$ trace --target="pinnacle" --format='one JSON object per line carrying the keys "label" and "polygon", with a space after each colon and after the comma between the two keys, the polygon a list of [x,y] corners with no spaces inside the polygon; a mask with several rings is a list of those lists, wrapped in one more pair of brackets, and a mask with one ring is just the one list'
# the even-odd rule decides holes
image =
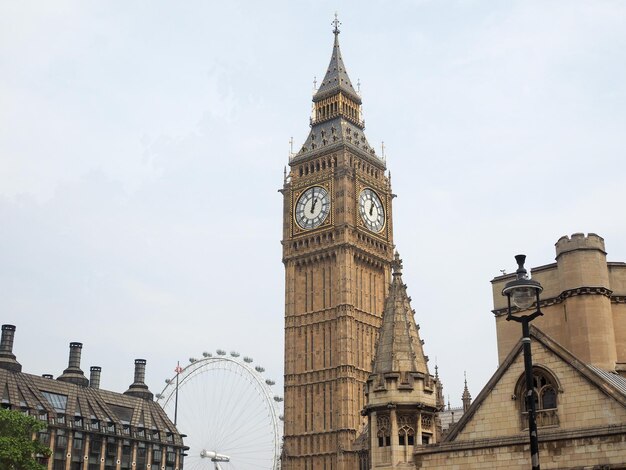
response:
{"label": "pinnacle", "polygon": [[383,318],[378,345],[374,362],[373,373],[402,372],[418,372],[428,374],[427,361],[423,351],[422,344],[415,321],[413,311],[410,305],[410,299],[407,294],[406,287],[402,281],[401,275],[402,263],[398,253],[396,253],[392,267],[394,277],[389,289],[389,293],[385,303]]}
{"label": "pinnacle", "polygon": [[334,31],[334,42],[330,62],[326,73],[317,91],[314,96],[313,101],[319,101],[335,93],[340,91],[354,99],[357,103],[361,103],[359,96],[352,84],[343,61],[338,38],[339,32],[337,24]]}

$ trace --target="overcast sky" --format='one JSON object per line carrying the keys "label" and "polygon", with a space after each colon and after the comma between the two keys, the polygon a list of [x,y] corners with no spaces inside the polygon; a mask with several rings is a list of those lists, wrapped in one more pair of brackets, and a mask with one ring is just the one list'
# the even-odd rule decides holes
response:
{"label": "overcast sky", "polygon": [[394,239],[404,261],[404,275],[431,367],[436,363],[453,406],[460,404],[465,369],[474,398],[498,365],[490,280],[502,270],[514,271],[514,254],[527,253],[529,266],[552,263],[556,239],[575,232],[594,232],[604,237],[610,261],[626,261],[624,159],[626,155],[626,3],[621,1],[262,1],[95,1],[16,2],[0,1],[0,321],[17,325],[15,352],[26,372],[60,374],[67,365],[69,341],[84,342],[82,366],[102,365],[102,387],[123,392],[132,381],[134,358],[147,358],[147,382],[153,392],[159,392],[178,361],[220,348],[252,356],[282,386],[284,279],[281,251],[282,181],[292,135],[297,151],[308,133],[313,77],[323,78],[332,50],[331,19],[339,11],[343,57],[353,84],[360,78],[368,141],[378,149],[384,140],[394,193]]}

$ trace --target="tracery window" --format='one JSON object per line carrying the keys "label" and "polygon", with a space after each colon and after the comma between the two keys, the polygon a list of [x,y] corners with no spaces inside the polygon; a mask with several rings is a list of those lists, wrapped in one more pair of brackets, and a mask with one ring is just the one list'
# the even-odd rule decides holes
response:
{"label": "tracery window", "polygon": [[[536,414],[537,427],[554,426],[559,426],[557,394],[559,387],[556,378],[547,370],[541,367],[533,367],[533,396]],[[516,390],[521,412],[522,426],[524,429],[528,429],[528,413],[526,397],[526,388],[525,377],[523,373],[518,382]]]}
{"label": "tracery window", "polygon": [[388,416],[377,416],[377,426],[378,430],[377,434],[379,447],[387,447],[391,445],[390,423]]}
{"label": "tracery window", "polygon": [[415,419],[413,416],[407,415],[401,415],[398,419],[399,446],[414,446],[415,432],[414,425]]}

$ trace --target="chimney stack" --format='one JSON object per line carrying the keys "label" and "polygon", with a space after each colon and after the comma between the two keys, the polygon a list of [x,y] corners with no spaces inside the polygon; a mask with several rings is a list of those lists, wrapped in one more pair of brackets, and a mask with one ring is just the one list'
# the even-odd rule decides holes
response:
{"label": "chimney stack", "polygon": [[100,387],[100,382],[101,372],[102,368],[98,366],[91,366],[90,369],[90,373],[89,386],[90,388],[99,389]]}
{"label": "chimney stack", "polygon": [[78,342],[72,342],[70,345],[70,351],[68,364],[68,368],[64,370],[63,374],[57,378],[57,380],[72,383],[83,386],[87,386],[89,383],[88,379],[84,376],[83,372],[80,368],[80,361],[81,357],[82,343]]}
{"label": "chimney stack", "polygon": [[22,366],[17,362],[16,357],[13,353],[13,345],[16,326],[6,324],[2,326],[2,333],[0,343],[0,368],[15,372],[21,372]]}
{"label": "chimney stack", "polygon": [[147,400],[153,400],[153,394],[149,391],[148,386],[144,383],[145,379],[145,375],[146,359],[135,359],[134,383],[130,385],[128,390],[124,394],[140,398]]}

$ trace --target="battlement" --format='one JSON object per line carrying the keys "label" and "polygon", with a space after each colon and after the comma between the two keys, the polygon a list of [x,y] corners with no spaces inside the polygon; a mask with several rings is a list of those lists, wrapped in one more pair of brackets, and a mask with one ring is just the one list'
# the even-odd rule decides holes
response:
{"label": "battlement", "polygon": [[556,258],[558,259],[560,255],[569,252],[581,250],[597,250],[606,255],[604,239],[595,233],[589,233],[586,237],[584,233],[575,233],[570,236],[572,237],[562,236],[556,243]]}

